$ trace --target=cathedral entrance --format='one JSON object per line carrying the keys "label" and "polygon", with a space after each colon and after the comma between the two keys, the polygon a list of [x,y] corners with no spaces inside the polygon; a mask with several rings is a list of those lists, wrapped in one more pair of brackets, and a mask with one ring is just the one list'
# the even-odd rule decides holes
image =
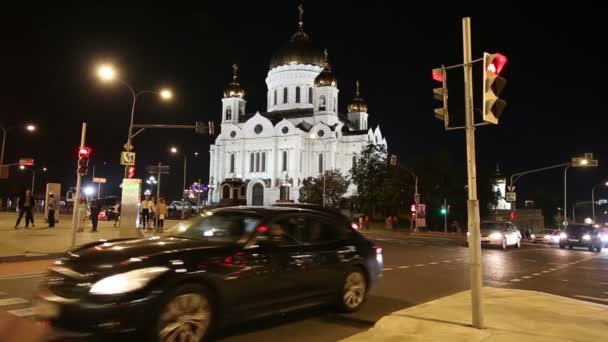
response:
{"label": "cathedral entrance", "polygon": [[252,205],[257,206],[262,206],[264,203],[264,187],[261,183],[257,183],[253,185],[252,190]]}

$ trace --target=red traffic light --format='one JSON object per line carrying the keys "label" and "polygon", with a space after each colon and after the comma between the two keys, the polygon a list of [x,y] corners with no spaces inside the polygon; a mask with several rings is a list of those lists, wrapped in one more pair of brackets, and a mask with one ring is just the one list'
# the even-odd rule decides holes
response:
{"label": "red traffic light", "polygon": [[433,80],[440,82],[443,82],[445,78],[444,71],[442,68],[432,69],[432,76]]}
{"label": "red traffic light", "polygon": [[78,154],[79,158],[89,158],[92,151],[91,148],[87,147],[81,147],[80,149],[79,147]]}
{"label": "red traffic light", "polygon": [[136,170],[135,166],[129,166],[127,170],[127,177],[129,178],[133,178],[135,176]]}
{"label": "red traffic light", "polygon": [[492,54],[493,59],[492,60],[487,66],[487,70],[497,75],[499,75],[502,70],[507,62],[507,57],[499,53],[494,53],[496,54]]}

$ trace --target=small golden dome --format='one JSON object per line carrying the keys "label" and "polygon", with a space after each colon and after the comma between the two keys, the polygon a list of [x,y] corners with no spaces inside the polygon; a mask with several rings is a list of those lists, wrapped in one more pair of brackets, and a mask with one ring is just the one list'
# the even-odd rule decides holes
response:
{"label": "small golden dome", "polygon": [[356,96],[348,106],[348,112],[365,112],[365,114],[368,110],[367,104],[365,102],[360,96],[359,89],[359,81],[356,81]]}
{"label": "small golden dome", "polygon": [[335,76],[331,70],[328,60],[328,54],[326,49],[324,52],[324,68],[319,75],[315,78],[314,83],[316,87],[321,87],[328,86],[337,87],[337,81]]}
{"label": "small golden dome", "polygon": [[241,86],[237,79],[238,66],[235,64],[231,67],[233,67],[233,80],[225,87],[224,92],[224,97],[226,98],[231,97],[235,97],[242,98],[245,96],[245,92],[243,88]]}

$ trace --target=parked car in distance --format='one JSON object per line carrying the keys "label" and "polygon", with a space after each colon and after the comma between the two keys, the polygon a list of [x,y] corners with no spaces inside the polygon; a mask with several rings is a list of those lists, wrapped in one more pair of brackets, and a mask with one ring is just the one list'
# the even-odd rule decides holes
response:
{"label": "parked car in distance", "polygon": [[[522,247],[521,246],[522,235],[515,225],[509,222],[491,221],[482,221],[480,225],[480,238],[482,247],[485,246],[497,246],[503,249],[507,249],[510,245],[518,248]],[[467,231],[467,241],[470,237],[470,233]]]}

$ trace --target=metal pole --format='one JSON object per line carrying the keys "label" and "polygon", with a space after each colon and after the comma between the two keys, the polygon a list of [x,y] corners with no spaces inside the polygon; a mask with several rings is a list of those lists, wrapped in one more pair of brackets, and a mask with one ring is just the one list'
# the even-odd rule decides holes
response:
{"label": "metal pole", "polygon": [[187,156],[188,155],[184,154],[184,167],[183,182],[182,199],[186,199],[183,196],[184,193],[186,188],[186,182],[187,164]]}
{"label": "metal pole", "polygon": [[198,182],[198,186],[199,188],[197,190],[197,209],[200,210],[200,201],[201,185],[201,180],[199,177]]}
{"label": "metal pole", "polygon": [[444,217],[444,232],[447,233],[447,219],[448,213],[447,204],[447,200],[448,199],[444,198],[444,208],[445,212]]}
{"label": "metal pole", "polygon": [[[71,245],[72,249],[75,245],[76,239],[76,234],[78,223],[78,215],[80,203],[81,183],[81,177],[77,170],[77,177],[76,192],[74,200],[74,204],[72,222],[72,230]],[[86,132],[87,123],[83,121],[82,127],[80,147],[81,148],[85,146]]]}
{"label": "metal pole", "polygon": [[482,295],[482,290],[483,284],[482,277],[479,214],[479,203],[477,197],[477,190],[475,144],[475,130],[473,106],[473,90],[472,69],[471,44],[470,17],[465,17],[462,22],[463,32],[463,52],[464,74],[465,100],[467,164],[468,182],[468,229],[470,233],[469,253],[470,255],[470,272],[472,315],[472,325],[476,328],[480,329],[484,328],[484,321]]}
{"label": "metal pole", "polygon": [[573,203],[572,208],[572,222],[575,223],[576,223],[575,212],[576,207],[576,203]]}
{"label": "metal pole", "polygon": [[595,224],[596,219],[595,214],[595,202],[594,193],[596,185],[592,188],[591,195],[592,215],[593,223]]}
{"label": "metal pole", "polygon": [[155,218],[156,216],[156,230],[158,230],[159,220],[159,212],[158,207],[160,203],[160,195],[161,175],[161,169],[162,163],[160,162],[159,161],[157,173],[156,197],[157,201],[156,208],[157,208]]}
{"label": "metal pole", "polygon": [[32,169],[32,183],[31,188],[32,196],[34,195],[35,183],[35,169]]}
{"label": "metal pole", "polygon": [[[128,134],[127,147],[129,153],[132,149],[131,142],[132,144],[132,130],[134,122],[134,114],[137,97],[137,95],[133,89],[129,85],[124,82],[121,82],[128,87],[132,94],[132,100],[133,98],[132,105],[131,114],[129,127],[128,132]],[[124,177],[125,178],[127,178],[128,168],[130,166],[125,166]]]}
{"label": "metal pole", "polygon": [[6,128],[2,127],[0,127],[1,130],[2,128],[3,133],[2,146],[0,156],[0,165],[4,165],[4,156],[6,140],[7,131]]}
{"label": "metal pole", "polygon": [[562,224],[563,224],[564,228],[567,226],[567,180],[567,172],[570,167],[570,165],[567,165],[564,171],[564,216]]}
{"label": "metal pole", "polygon": [[326,177],[325,170],[322,171],[324,171],[323,176],[323,190],[322,203],[323,207],[326,207]]}

